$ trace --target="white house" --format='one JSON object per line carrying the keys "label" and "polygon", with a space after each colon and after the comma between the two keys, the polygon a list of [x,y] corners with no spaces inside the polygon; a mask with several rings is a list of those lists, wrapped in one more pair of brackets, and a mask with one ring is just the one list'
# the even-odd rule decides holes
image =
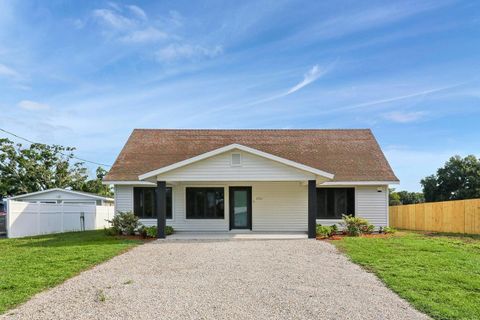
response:
{"label": "white house", "polygon": [[104,179],[104,183],[115,185],[115,211],[131,211],[140,217],[142,224],[159,226],[159,237],[163,237],[162,231],[165,224],[173,226],[177,231],[227,231],[241,229],[256,231],[308,231],[309,237],[315,237],[315,223],[330,225],[339,222],[342,214],[350,214],[366,218],[377,227],[388,225],[388,185],[399,182],[370,130],[156,130],[138,129],[133,131],[110,171]]}
{"label": "white house", "polygon": [[113,206],[114,202],[113,198],[106,197],[95,194],[58,188],[51,189],[35,192],[15,196],[8,198],[12,200],[34,203],[49,203],[53,204],[57,203],[70,204],[89,204],[103,206]]}

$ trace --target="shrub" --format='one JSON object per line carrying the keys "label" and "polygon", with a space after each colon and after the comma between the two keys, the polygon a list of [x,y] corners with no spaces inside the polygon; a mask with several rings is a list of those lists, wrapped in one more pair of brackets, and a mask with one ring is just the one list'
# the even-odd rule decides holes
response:
{"label": "shrub", "polygon": [[131,212],[118,212],[114,217],[113,219],[108,221],[112,224],[112,228],[113,228],[118,231],[118,234],[129,235],[134,235],[139,225],[138,217],[136,216]]}
{"label": "shrub", "polygon": [[157,237],[157,227],[153,226],[149,226],[151,227],[146,227],[146,233],[147,237],[153,238]]}
{"label": "shrub", "polygon": [[331,229],[331,235],[334,235],[338,233],[338,228],[336,224],[334,224],[330,227]]}
{"label": "shrub", "polygon": [[112,227],[108,228],[104,227],[104,231],[105,235],[110,236],[114,236],[119,235],[119,231],[116,229]]}
{"label": "shrub", "polygon": [[170,235],[174,233],[174,228],[170,226],[166,226],[165,229],[165,231],[166,235]]}
{"label": "shrub", "polygon": [[[152,226],[148,227],[144,227],[146,233],[146,237],[155,238],[157,237],[157,227],[155,226]],[[166,226],[165,229],[165,233],[166,235],[170,235],[173,234],[174,230],[173,227],[169,226]]]}
{"label": "shrub", "polygon": [[384,227],[382,231],[384,232],[382,233],[389,234],[394,234],[397,230],[395,228],[391,227],[386,226],[388,227]]}
{"label": "shrub", "polygon": [[325,238],[330,237],[335,234],[337,233],[338,229],[336,225],[328,226],[322,226],[321,224],[317,224],[316,229],[316,234],[318,237],[322,237]]}
{"label": "shrub", "polygon": [[143,225],[141,225],[137,230],[138,234],[143,238],[145,239],[148,236],[147,227],[146,227]]}
{"label": "shrub", "polygon": [[341,225],[344,226],[344,230],[348,236],[359,236],[360,234],[373,232],[374,226],[370,224],[367,220],[362,218],[356,217],[349,215],[342,215],[342,220]]}
{"label": "shrub", "polygon": [[373,226],[375,225],[369,224],[367,225],[361,226],[360,230],[362,234],[369,234],[373,233],[375,227]]}

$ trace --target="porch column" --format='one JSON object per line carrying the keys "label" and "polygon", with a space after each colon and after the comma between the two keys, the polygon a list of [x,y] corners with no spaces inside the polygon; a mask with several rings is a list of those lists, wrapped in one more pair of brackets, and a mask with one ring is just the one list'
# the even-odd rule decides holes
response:
{"label": "porch column", "polygon": [[316,236],[316,225],[317,203],[317,199],[316,180],[309,180],[308,183],[308,238],[315,238]]}
{"label": "porch column", "polygon": [[166,238],[165,237],[166,215],[166,181],[157,181],[156,194],[156,203],[157,225],[157,238],[162,239]]}

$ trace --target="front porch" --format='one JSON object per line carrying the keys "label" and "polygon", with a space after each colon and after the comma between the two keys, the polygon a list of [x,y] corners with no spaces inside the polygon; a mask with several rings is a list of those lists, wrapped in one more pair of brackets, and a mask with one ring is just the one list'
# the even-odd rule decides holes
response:
{"label": "front porch", "polygon": [[[167,225],[173,226],[179,232],[176,238],[227,239],[275,239],[306,238],[307,231],[310,238],[315,238],[316,211],[317,203],[316,180],[309,181],[274,181],[226,182],[186,182],[158,181],[155,189],[155,212],[151,219],[140,220],[143,224],[156,225],[160,231]],[[165,238],[163,234],[159,231],[158,238]],[[136,191],[146,188],[137,188]]]}
{"label": "front porch", "polygon": [[307,233],[303,232],[265,232],[243,231],[232,230],[228,232],[177,232],[172,235],[168,236],[167,240],[290,240],[307,239],[308,237]]}

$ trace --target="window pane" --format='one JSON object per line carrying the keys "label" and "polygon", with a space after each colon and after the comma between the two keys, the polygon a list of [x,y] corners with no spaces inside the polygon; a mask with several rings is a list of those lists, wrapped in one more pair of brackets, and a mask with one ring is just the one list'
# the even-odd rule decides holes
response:
{"label": "window pane", "polygon": [[153,190],[149,188],[144,190],[144,215],[142,215],[146,218],[152,218],[154,215],[155,210],[154,205],[154,196],[155,198],[154,192],[154,188]]}
{"label": "window pane", "polygon": [[348,214],[355,215],[355,209],[354,188],[317,188],[317,218],[322,219],[341,219],[343,214]]}
{"label": "window pane", "polygon": [[329,218],[334,218],[335,216],[335,189],[327,189],[327,204],[326,217]]}
{"label": "window pane", "polygon": [[143,201],[142,196],[143,198],[143,193],[141,188],[134,188],[134,214],[139,217],[142,217],[143,215],[143,208],[142,203]]}
{"label": "window pane", "polygon": [[172,205],[173,207],[172,200],[172,188],[168,187],[166,191],[166,203],[167,207],[166,216],[167,219],[172,219]]}
{"label": "window pane", "polygon": [[215,219],[220,218],[221,220],[224,216],[224,193],[223,188],[186,188],[186,204],[187,210],[186,215],[188,219]]}
{"label": "window pane", "polygon": [[347,214],[347,204],[346,189],[336,189],[335,192],[335,210],[334,214],[335,218],[340,218],[341,220],[342,214]]}
{"label": "window pane", "polygon": [[[138,188],[134,188],[134,214],[140,218],[145,219],[157,219],[156,202],[156,188],[144,188],[140,187]],[[167,206],[166,216],[167,220],[172,218],[173,205],[172,207],[172,188],[167,186],[166,193],[166,208]]]}
{"label": "window pane", "polygon": [[324,188],[318,188],[317,191],[317,218],[324,217],[326,216],[326,202],[327,204],[326,197],[326,189]]}

